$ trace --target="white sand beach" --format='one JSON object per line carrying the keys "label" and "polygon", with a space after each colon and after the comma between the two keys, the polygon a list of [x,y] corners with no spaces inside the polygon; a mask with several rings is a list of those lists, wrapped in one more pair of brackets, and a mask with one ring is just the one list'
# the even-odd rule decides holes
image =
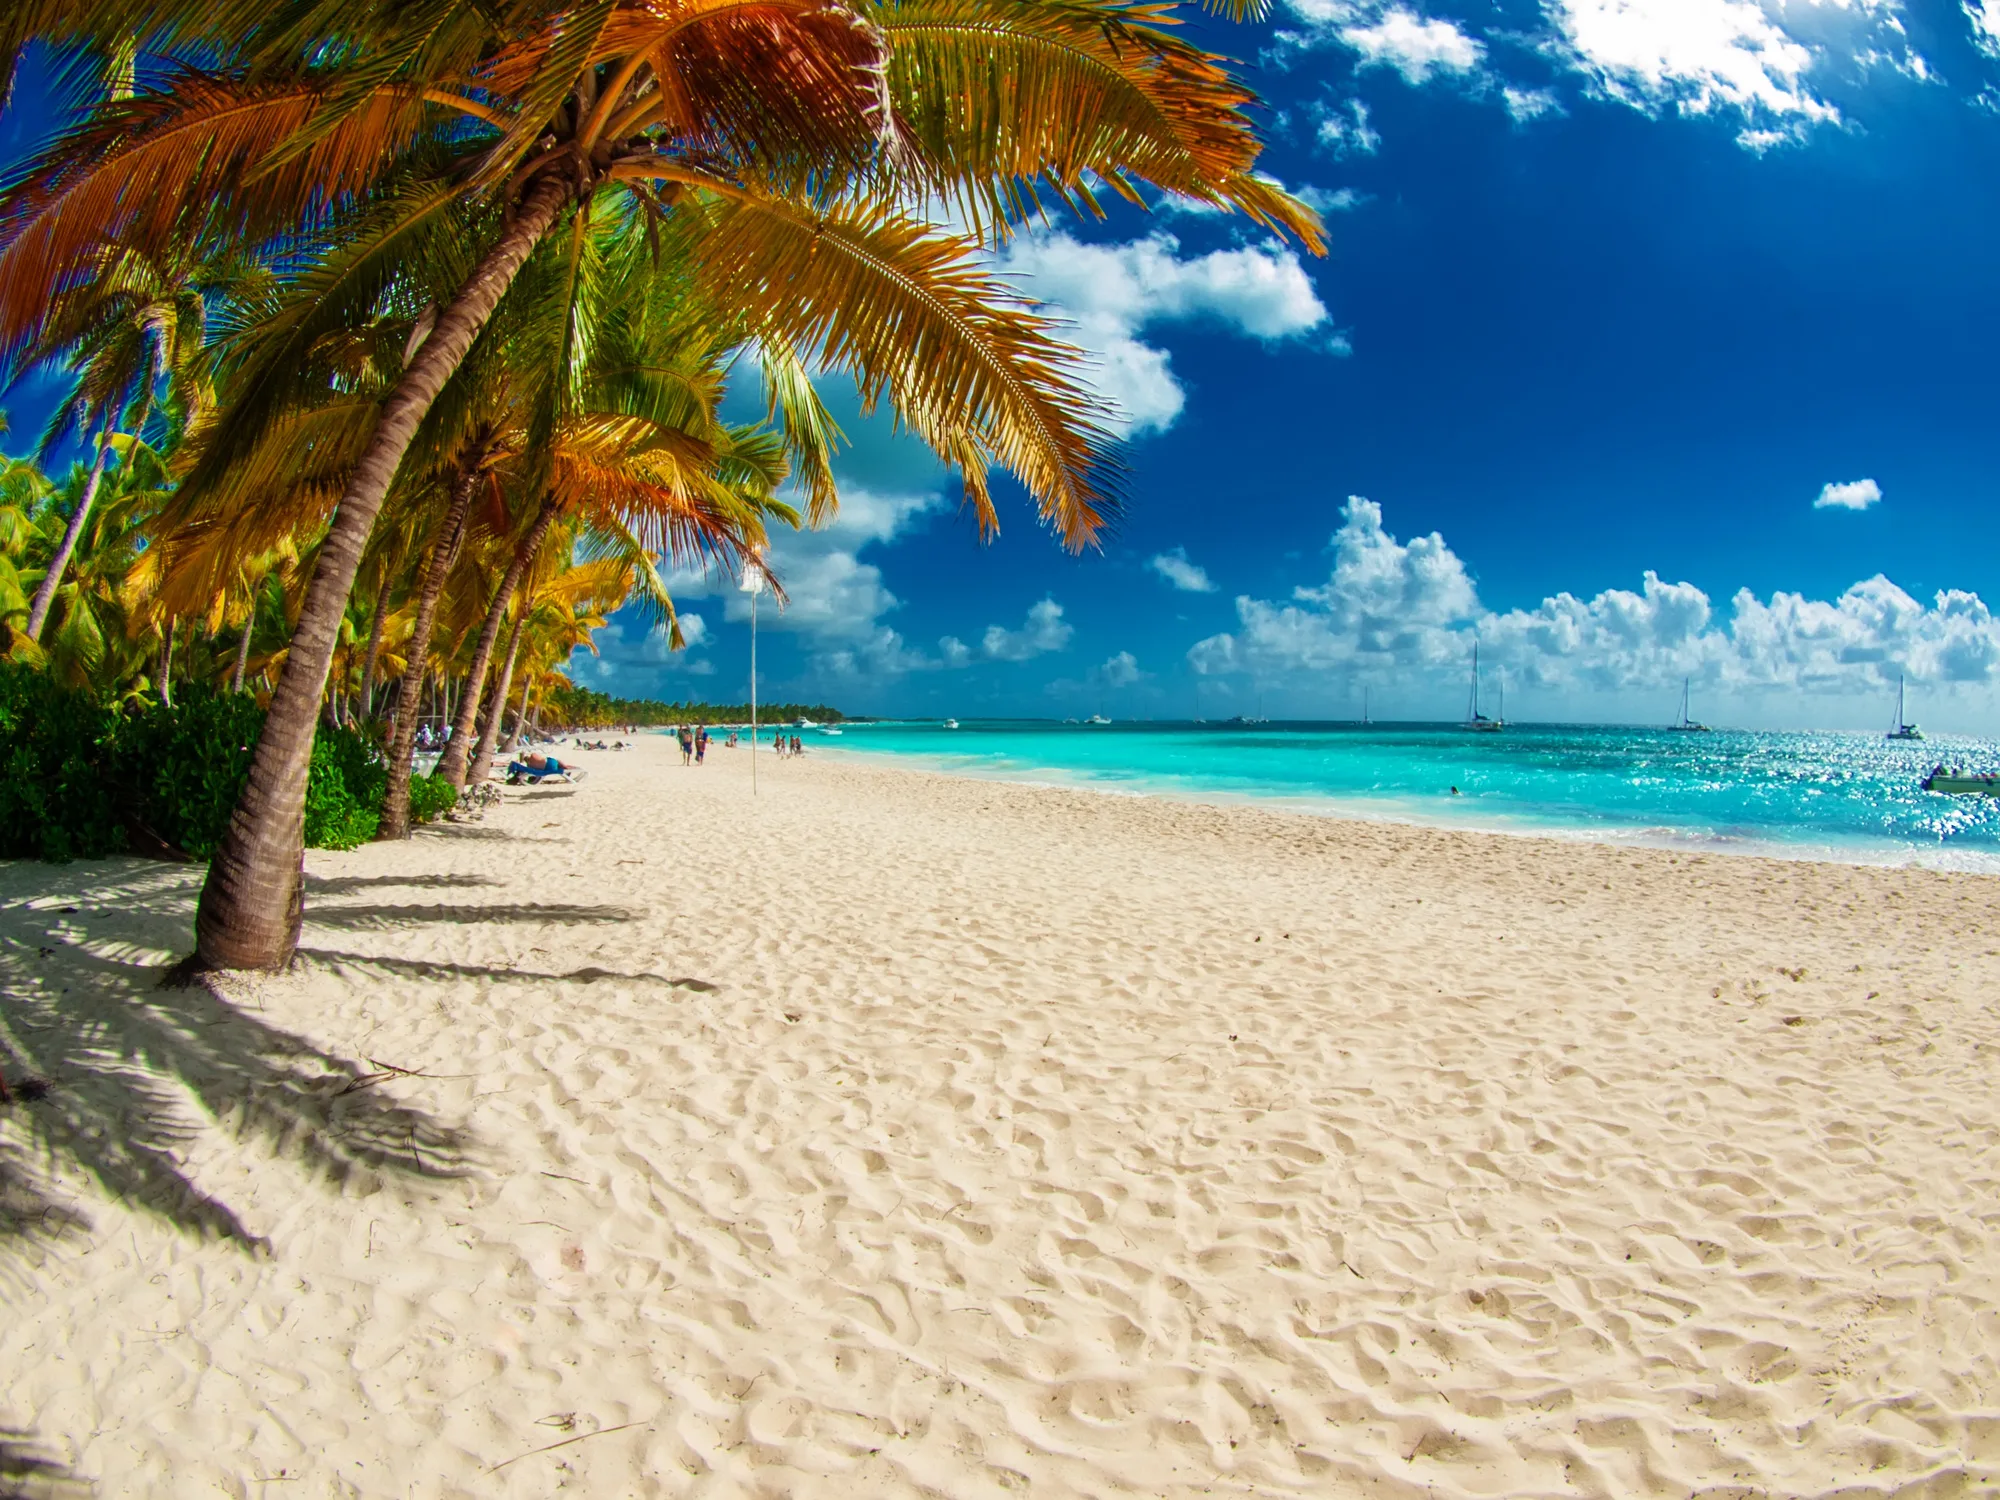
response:
{"label": "white sand beach", "polygon": [[481,822],[344,854],[312,853],[303,961],[286,977],[170,990],[156,980],[187,948],[198,869],[133,861],[0,868],[0,1028],[50,1095],[0,1111],[0,1492],[121,1496],[1669,1496],[1972,1495],[2000,1489],[2000,883],[1985,877],[1593,846],[965,780],[824,757],[761,762],[755,802],[741,749],[691,771],[657,738],[637,752],[589,754],[582,787],[518,792]]}

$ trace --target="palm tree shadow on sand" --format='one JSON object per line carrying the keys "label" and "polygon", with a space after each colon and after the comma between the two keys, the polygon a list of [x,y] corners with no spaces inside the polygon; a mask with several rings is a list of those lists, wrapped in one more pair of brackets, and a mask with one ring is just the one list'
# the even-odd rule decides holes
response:
{"label": "palm tree shadow on sand", "polygon": [[186,1150],[208,1122],[295,1161],[306,1178],[338,1187],[357,1173],[433,1179],[462,1176],[469,1168],[466,1136],[376,1089],[395,1070],[339,1056],[279,1027],[204,981],[175,982],[171,959],[186,943],[201,871],[121,860],[62,867],[0,865],[0,1068],[11,1078],[31,1075],[47,1084],[40,1096],[0,1107],[0,1286],[64,1240],[88,1236],[89,1213],[72,1188],[81,1175],[114,1200],[162,1219],[184,1233],[260,1253],[266,1248],[229,1203],[198,1185],[186,1168]]}
{"label": "palm tree shadow on sand", "polygon": [[76,1475],[70,1467],[54,1457],[27,1432],[0,1423],[0,1500],[81,1500],[92,1493],[91,1486]]}

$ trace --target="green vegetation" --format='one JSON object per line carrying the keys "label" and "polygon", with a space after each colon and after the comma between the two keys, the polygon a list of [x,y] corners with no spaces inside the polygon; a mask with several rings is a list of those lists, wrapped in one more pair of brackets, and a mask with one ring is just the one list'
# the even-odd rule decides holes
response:
{"label": "green vegetation", "polygon": [[[62,861],[124,853],[206,858],[217,848],[242,789],[264,714],[252,699],[193,684],[170,703],[140,699],[109,707],[85,692],[62,687],[37,669],[0,660],[0,857]],[[368,737],[352,729],[322,725],[315,737],[305,809],[305,842],[309,847],[350,849],[374,837],[387,778],[380,752]],[[418,821],[428,821],[455,806],[457,793],[449,784],[426,776]]]}
{"label": "green vegetation", "polygon": [[[1197,9],[1236,20],[1268,13],[1262,0],[760,0],[752,6],[627,0],[219,5],[212,0],[15,0],[0,8],[0,98],[30,51],[49,60],[77,114],[0,183],[0,384],[37,370],[73,383],[37,447],[41,463],[73,439],[87,455],[65,479],[0,467],[0,652],[106,707],[42,701],[51,715],[105,713],[108,732],[54,718],[7,741],[55,790],[13,793],[39,832],[7,835],[61,854],[151,834],[213,853],[195,932],[200,962],[218,967],[280,968],[294,943],[303,841],[396,837],[442,796],[410,779],[417,718],[452,721],[438,775],[450,789],[478,783],[508,724],[573,690],[561,668],[621,606],[680,639],[664,577],[670,564],[735,574],[766,561],[771,528],[832,519],[839,432],[813,380],[847,378],[956,472],[983,535],[997,530],[991,471],[1011,473],[1066,547],[1094,546],[1121,500],[1114,440],[1077,349],[983,254],[1033,215],[1172,194],[1322,248],[1317,217],[1260,171],[1250,91],[1181,24]],[[160,715],[150,733],[182,759],[147,767],[139,790],[85,786],[95,753]],[[761,384],[760,422],[723,419],[732,379]],[[355,727],[382,750],[379,804],[368,756],[319,726]],[[239,819],[219,810],[226,786],[249,787]]]}
{"label": "green vegetation", "polygon": [[[601,729],[627,725],[646,727],[685,724],[747,724],[751,718],[750,704],[724,705],[691,702],[669,703],[653,700],[619,699],[566,683],[551,689],[542,700],[541,720],[547,726],[577,729]],[[845,716],[837,709],[824,704],[760,703],[756,711],[761,722],[773,724],[807,718],[822,723],[845,723]]]}

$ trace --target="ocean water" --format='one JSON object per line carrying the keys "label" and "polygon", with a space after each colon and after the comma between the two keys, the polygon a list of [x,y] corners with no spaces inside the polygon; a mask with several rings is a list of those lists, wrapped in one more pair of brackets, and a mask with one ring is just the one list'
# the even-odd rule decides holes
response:
{"label": "ocean water", "polygon": [[1678,732],[1605,726],[1511,725],[1500,734],[1474,734],[1457,725],[1117,723],[1109,726],[967,720],[955,731],[933,722],[849,725],[838,739],[812,736],[814,752],[897,757],[962,774],[1211,799],[1274,799],[1324,812],[1467,828],[1574,836],[1690,848],[1931,866],[2000,873],[2000,800],[1926,793],[1919,782],[1940,759],[1981,771],[2000,770],[2000,744],[1954,737],[1909,744],[1849,733]]}

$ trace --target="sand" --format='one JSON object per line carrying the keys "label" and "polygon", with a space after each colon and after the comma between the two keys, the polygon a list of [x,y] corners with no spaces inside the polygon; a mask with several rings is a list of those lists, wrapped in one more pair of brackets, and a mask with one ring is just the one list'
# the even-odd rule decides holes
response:
{"label": "sand", "polygon": [[2000,993],[1993,879],[1478,835],[966,780],[822,756],[762,766],[754,803],[743,750],[687,772],[658,740],[639,753],[591,755],[584,786],[516,794],[479,824],[310,860],[310,910],[296,973],[174,991],[155,982],[185,947],[199,871],[136,861],[0,868],[0,1041],[55,1088],[0,1115],[0,1493],[204,1496],[980,1496],[1963,1495],[2000,1487]]}

